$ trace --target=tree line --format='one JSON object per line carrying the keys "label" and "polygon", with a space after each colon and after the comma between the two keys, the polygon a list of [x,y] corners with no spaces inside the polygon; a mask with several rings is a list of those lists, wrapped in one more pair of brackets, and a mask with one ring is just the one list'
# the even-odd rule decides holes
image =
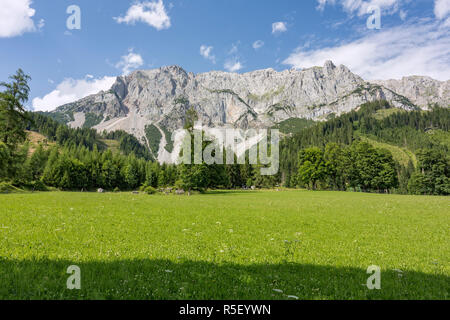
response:
{"label": "tree line", "polygon": [[[48,186],[65,190],[92,190],[99,188],[110,190],[135,190],[139,188],[150,190],[173,187],[189,191],[203,191],[207,189],[222,188],[260,187],[269,188],[277,186],[300,187],[316,190],[329,190],[446,195],[450,193],[449,171],[450,167],[448,133],[450,122],[449,109],[436,107],[427,112],[420,111],[388,113],[380,118],[384,111],[393,109],[385,100],[366,104],[357,110],[301,130],[296,135],[282,139],[280,153],[280,172],[273,176],[261,176],[260,171],[261,165],[249,165],[247,156],[245,164],[225,165],[189,164],[173,165],[160,164],[153,159],[148,149],[135,137],[123,131],[97,133],[94,129],[85,128],[73,129],[52,119],[44,114],[27,112],[23,106],[28,99],[29,89],[28,85],[29,77],[20,69],[8,82],[0,84],[3,89],[0,93],[0,180],[18,186],[36,190],[45,190]],[[390,151],[375,147],[359,138],[363,136],[414,151],[418,163],[401,164],[395,161]],[[39,132],[55,143],[51,146],[40,144],[32,153],[26,138],[26,130]],[[193,125],[197,116],[195,110],[191,108],[185,116],[185,128],[193,135]],[[119,152],[114,152],[106,145],[105,140],[117,140]]]}
{"label": "tree line", "polygon": [[[282,140],[280,155],[282,183],[289,187],[302,186],[307,187],[319,183],[317,188],[331,190],[356,190],[380,192],[384,191],[399,193],[445,195],[450,193],[449,169],[450,165],[449,151],[450,143],[449,129],[450,125],[450,109],[431,105],[429,111],[416,110],[407,112],[393,109],[387,101],[376,101],[362,105],[359,109],[304,129],[292,136]],[[387,150],[372,147],[361,138],[367,137],[378,142],[387,143],[409,151],[418,159],[416,164],[411,160],[406,164],[401,164],[391,158],[392,154]],[[317,169],[304,160],[306,154],[321,155]],[[336,170],[340,183],[335,184]],[[393,179],[388,178],[393,171],[395,174]],[[330,163],[324,166],[322,160]],[[336,154],[329,153],[336,150]]]}

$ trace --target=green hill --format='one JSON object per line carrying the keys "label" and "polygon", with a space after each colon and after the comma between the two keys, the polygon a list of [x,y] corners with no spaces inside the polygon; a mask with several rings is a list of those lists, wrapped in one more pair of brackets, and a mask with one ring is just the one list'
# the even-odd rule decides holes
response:
{"label": "green hill", "polygon": [[365,136],[360,136],[360,139],[371,144],[375,148],[385,149],[389,151],[397,162],[406,168],[411,160],[415,168],[417,168],[417,159],[414,153],[407,149],[402,148],[397,146],[386,143],[380,142]]}

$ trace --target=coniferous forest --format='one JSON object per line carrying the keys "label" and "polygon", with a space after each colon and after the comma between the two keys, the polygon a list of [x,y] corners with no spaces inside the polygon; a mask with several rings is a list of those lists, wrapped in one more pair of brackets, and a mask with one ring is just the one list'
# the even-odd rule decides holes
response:
{"label": "coniferous forest", "polygon": [[[284,132],[280,150],[280,172],[274,176],[261,176],[259,166],[247,164],[239,165],[162,165],[157,162],[148,148],[132,135],[122,131],[103,133],[87,128],[73,129],[53,119],[48,114],[28,112],[25,108],[30,89],[28,83],[30,78],[21,69],[7,82],[1,83],[0,100],[0,169],[1,193],[20,189],[44,191],[52,189],[86,191],[102,188],[109,191],[143,190],[152,194],[159,189],[172,188],[195,191],[249,187],[267,188],[280,187],[347,191],[427,195],[450,195],[450,134],[450,110],[444,106],[430,106],[428,111],[419,110],[407,111],[393,108],[385,101],[366,103],[357,110],[322,122],[312,123],[292,133]],[[30,142],[29,135],[34,132],[46,137],[35,145]],[[186,127],[192,131],[191,119],[186,119]]]}

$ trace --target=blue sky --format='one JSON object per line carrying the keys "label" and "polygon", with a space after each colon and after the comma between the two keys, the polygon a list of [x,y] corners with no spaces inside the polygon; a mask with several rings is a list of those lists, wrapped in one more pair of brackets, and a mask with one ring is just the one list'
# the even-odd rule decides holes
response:
{"label": "blue sky", "polygon": [[[118,0],[0,0],[0,80],[4,80],[20,67],[33,78],[29,106],[37,110],[50,110],[60,105],[110,87],[115,77],[139,69],[158,68],[165,65],[179,65],[189,72],[199,73],[214,70],[221,70],[241,73],[266,68],[281,70],[294,67],[299,69],[323,64],[327,59],[346,66],[366,79],[386,79],[412,75],[427,75],[440,80],[450,79],[450,0],[196,0],[148,0],[140,1]],[[69,30],[65,23],[70,16],[66,11],[70,5],[77,5],[81,12],[81,30]],[[374,12],[372,6],[381,10],[381,29],[369,29],[366,22]]]}

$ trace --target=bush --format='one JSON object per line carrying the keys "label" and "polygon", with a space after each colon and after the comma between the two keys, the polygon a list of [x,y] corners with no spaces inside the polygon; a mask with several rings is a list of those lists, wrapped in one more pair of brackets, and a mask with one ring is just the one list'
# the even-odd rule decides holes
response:
{"label": "bush", "polygon": [[115,187],[113,191],[113,192],[117,193],[121,191],[120,190],[118,187]]}
{"label": "bush", "polygon": [[148,194],[148,195],[152,195],[156,193],[157,192],[156,189],[150,186],[149,186],[145,188],[144,192]]}
{"label": "bush", "polygon": [[48,188],[46,186],[42,181],[39,180],[31,182],[30,187],[31,185],[32,190],[37,191],[48,191]]}
{"label": "bush", "polygon": [[0,182],[0,193],[8,193],[17,192],[21,192],[22,190],[15,187],[11,184],[6,182]]}
{"label": "bush", "polygon": [[184,182],[180,179],[181,180],[177,180],[175,183],[175,189],[178,190],[184,190],[186,186]]}

